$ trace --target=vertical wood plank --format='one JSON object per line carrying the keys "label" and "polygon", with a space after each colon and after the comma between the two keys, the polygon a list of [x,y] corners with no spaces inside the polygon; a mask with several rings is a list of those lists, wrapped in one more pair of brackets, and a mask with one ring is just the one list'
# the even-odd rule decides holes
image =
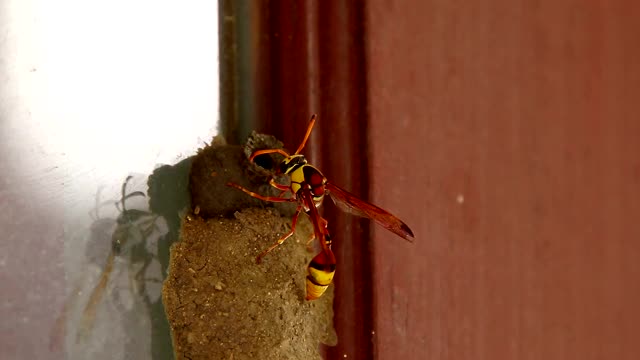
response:
{"label": "vertical wood plank", "polygon": [[367,4],[366,21],[370,124],[371,199],[405,219],[416,233],[416,243],[411,247],[379,227],[374,229],[374,279],[375,359],[635,359],[640,352],[635,336],[640,330],[640,264],[640,120],[640,48],[638,44],[640,5],[629,1],[499,1],[476,3],[434,1],[412,2],[375,0]]}

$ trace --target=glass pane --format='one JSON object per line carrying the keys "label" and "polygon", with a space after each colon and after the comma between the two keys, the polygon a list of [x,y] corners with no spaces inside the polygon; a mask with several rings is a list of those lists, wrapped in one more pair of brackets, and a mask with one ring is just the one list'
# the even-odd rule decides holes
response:
{"label": "glass pane", "polygon": [[188,157],[216,134],[219,115],[218,29],[217,1],[164,2],[152,1],[9,1],[0,2],[0,189],[0,229],[3,234],[0,244],[0,347],[3,357],[15,359],[160,359],[173,358],[160,297],[161,281],[167,266],[163,256],[175,226],[166,216],[149,212],[148,176],[162,164],[175,164]]}

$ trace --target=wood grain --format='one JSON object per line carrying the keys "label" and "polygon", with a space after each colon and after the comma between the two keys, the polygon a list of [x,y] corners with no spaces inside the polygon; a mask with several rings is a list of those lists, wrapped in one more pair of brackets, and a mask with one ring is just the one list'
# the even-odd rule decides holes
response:
{"label": "wood grain", "polygon": [[371,200],[397,214],[413,228],[417,242],[411,247],[380,228],[374,228],[374,344],[376,359],[635,359],[639,357],[640,249],[640,45],[640,5],[630,1],[498,1],[471,3],[438,1],[416,2],[373,0],[366,7],[367,73],[370,124]]}

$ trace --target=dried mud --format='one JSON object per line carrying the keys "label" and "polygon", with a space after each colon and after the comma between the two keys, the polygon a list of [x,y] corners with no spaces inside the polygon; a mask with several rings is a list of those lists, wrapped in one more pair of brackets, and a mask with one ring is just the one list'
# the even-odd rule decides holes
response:
{"label": "dried mud", "polygon": [[[264,174],[243,178],[241,174],[246,173],[246,149],[222,145],[215,145],[202,150],[193,162],[189,186],[192,193],[191,205],[205,211],[189,215],[183,220],[179,241],[172,245],[169,274],[163,286],[163,300],[171,330],[176,359],[321,359],[319,352],[320,344],[335,345],[337,341],[332,322],[333,314],[332,305],[333,287],[320,299],[310,302],[305,300],[306,266],[314,255],[305,245],[312,232],[307,216],[301,216],[294,235],[264,258],[262,264],[256,264],[255,257],[290,229],[290,217],[279,214],[291,212],[286,207],[277,209],[266,203],[257,202],[258,207],[246,208],[257,204],[248,195],[225,185],[228,179],[249,182],[242,184],[251,188],[263,188]],[[210,195],[202,198],[193,195],[206,193]]]}

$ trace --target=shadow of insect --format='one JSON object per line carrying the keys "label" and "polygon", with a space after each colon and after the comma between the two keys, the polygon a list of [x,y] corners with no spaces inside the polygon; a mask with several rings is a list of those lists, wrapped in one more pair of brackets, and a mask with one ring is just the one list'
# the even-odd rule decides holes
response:
{"label": "shadow of insect", "polygon": [[[121,188],[121,197],[119,201],[99,203],[99,190],[96,201],[94,221],[92,225],[92,235],[104,240],[104,232],[113,230],[114,220],[112,219],[99,217],[99,209],[106,204],[114,204],[119,213],[115,221],[115,229],[111,234],[111,239],[109,253],[103,263],[93,256],[100,246],[104,246],[104,242],[95,245],[96,241],[90,242],[87,249],[87,254],[90,261],[101,265],[102,269],[98,282],[94,287],[82,312],[76,336],[76,343],[84,342],[88,339],[95,325],[97,311],[102,300],[109,287],[110,280],[113,276],[115,265],[117,258],[127,256],[129,288],[136,295],[144,294],[144,282],[150,280],[144,278],[147,268],[153,260],[153,255],[146,251],[146,242],[153,232],[159,229],[156,224],[159,216],[144,210],[134,209],[128,209],[126,205],[127,200],[136,197],[147,197],[142,191],[127,192],[126,188],[133,176],[128,176]],[[114,299],[118,299],[117,292],[112,292]],[[151,281],[161,281],[152,279]]]}

